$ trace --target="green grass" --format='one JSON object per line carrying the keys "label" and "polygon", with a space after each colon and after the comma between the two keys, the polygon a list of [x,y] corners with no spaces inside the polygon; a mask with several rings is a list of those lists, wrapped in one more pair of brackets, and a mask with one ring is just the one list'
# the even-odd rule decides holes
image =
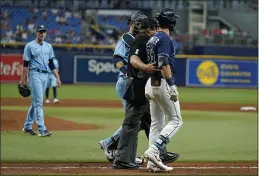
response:
{"label": "green grass", "polygon": [[[49,138],[42,138],[34,136],[29,136],[25,135],[20,131],[5,131],[1,133],[1,160],[13,162],[16,161],[56,161],[67,162],[76,161],[74,162],[87,161],[105,161],[105,158],[98,144],[99,140],[109,136],[119,127],[122,121],[124,114],[122,109],[111,108],[107,109],[83,108],[63,108],[45,107],[45,115],[52,116],[72,121],[98,125],[104,125],[105,128],[101,129],[85,131],[53,131],[53,135]],[[171,140],[168,146],[168,151],[177,151],[181,155],[179,161],[185,162],[188,161],[252,161],[257,160],[257,117],[256,113],[229,112],[211,112],[183,111],[182,114],[184,124],[177,134]],[[138,154],[142,154],[148,146],[148,142],[143,132],[140,132]],[[27,107],[1,107],[1,109],[20,110],[27,111]]]}
{"label": "green grass", "polygon": [[257,90],[255,89],[236,89],[216,88],[191,88],[181,87],[179,88],[180,102],[194,102],[209,103],[240,104],[257,104]]}
{"label": "green grass", "polygon": [[[62,87],[58,89],[58,93],[60,98],[67,99],[100,99],[115,100],[119,100],[119,98],[116,93],[115,86],[116,85],[110,86],[97,86],[77,85],[62,85]],[[20,97],[16,84],[1,84],[1,97]]]}
{"label": "green grass", "polygon": [[[98,144],[99,140],[110,136],[122,123],[124,116],[124,112],[122,108],[80,108],[44,107],[44,111],[45,115],[81,123],[94,124],[92,125],[103,126],[101,129],[85,131],[53,131],[53,135],[49,138],[42,138],[24,135],[21,131],[1,131],[1,160],[13,162],[22,161],[42,162],[45,161],[78,162],[83,161],[85,162],[106,161],[104,156]],[[216,112],[182,111],[183,125],[179,132],[173,137],[168,145],[168,151],[175,151],[180,153],[180,162],[195,161],[253,161],[257,160],[257,113],[228,112]],[[257,104],[257,93],[256,89],[239,89],[191,88],[179,87],[180,101],[185,102],[219,103],[240,104]],[[119,100],[115,90],[115,85],[105,86],[69,85],[64,85],[58,91],[59,99],[94,99]],[[1,97],[20,97],[16,84],[1,84]],[[139,141],[138,154],[141,155],[149,145],[143,131],[139,136]],[[16,110],[27,111],[29,107],[19,106],[2,106],[0,110]]]}
{"label": "green grass", "polygon": [[[213,88],[193,88],[179,87],[180,101],[183,102],[190,102],[213,103],[217,103],[240,104],[257,104],[257,89],[227,89],[219,88],[221,89]],[[120,100],[115,90],[115,85],[103,86],[76,85],[64,85],[58,89],[58,94],[61,99],[95,99],[116,100]],[[14,84],[1,84],[1,97],[21,97],[18,93],[17,86]]]}

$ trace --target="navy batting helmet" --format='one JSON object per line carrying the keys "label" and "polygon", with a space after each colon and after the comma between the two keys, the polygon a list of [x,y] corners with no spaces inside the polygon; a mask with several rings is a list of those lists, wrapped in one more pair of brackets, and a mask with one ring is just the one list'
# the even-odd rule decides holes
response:
{"label": "navy batting helmet", "polygon": [[162,9],[157,13],[156,18],[158,21],[161,28],[169,28],[170,31],[173,31],[174,29],[175,24],[176,26],[176,19],[180,17],[179,16],[175,14],[174,10],[171,8],[166,8]]}
{"label": "navy batting helmet", "polygon": [[133,31],[133,35],[136,35],[139,31],[141,26],[141,22],[143,19],[147,19],[148,17],[143,13],[139,11],[138,11],[134,13],[133,13],[128,21],[128,24],[133,23],[134,25]]}

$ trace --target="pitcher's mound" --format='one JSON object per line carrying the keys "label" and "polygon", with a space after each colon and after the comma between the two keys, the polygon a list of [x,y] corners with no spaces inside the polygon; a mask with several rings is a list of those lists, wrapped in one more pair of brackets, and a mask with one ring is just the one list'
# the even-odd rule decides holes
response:
{"label": "pitcher's mound", "polygon": [[[64,131],[69,130],[67,131],[76,130],[84,130],[97,129],[98,127],[93,125],[83,124],[82,124],[75,122],[64,120],[58,118],[45,116],[44,121],[45,119],[45,124],[48,130],[53,131],[58,131],[56,130]],[[2,110],[1,111],[1,131],[10,130],[22,130],[27,113],[22,111]],[[34,130],[37,130],[37,127],[36,122],[34,122],[33,127]]]}

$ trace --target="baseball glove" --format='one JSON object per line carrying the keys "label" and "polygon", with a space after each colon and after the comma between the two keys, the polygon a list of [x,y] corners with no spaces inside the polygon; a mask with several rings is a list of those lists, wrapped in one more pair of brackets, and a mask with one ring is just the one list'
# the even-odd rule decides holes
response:
{"label": "baseball glove", "polygon": [[23,86],[19,84],[18,85],[18,89],[21,96],[26,97],[30,96],[31,94],[30,90],[28,86],[29,85],[25,85]]}

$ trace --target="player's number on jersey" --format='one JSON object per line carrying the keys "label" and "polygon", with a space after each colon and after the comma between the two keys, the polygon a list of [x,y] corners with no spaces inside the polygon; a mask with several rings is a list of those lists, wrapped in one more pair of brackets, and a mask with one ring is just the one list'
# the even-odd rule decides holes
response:
{"label": "player's number on jersey", "polygon": [[147,45],[146,49],[147,49],[148,62],[150,63],[154,63],[155,61],[155,56],[153,48],[153,45]]}

